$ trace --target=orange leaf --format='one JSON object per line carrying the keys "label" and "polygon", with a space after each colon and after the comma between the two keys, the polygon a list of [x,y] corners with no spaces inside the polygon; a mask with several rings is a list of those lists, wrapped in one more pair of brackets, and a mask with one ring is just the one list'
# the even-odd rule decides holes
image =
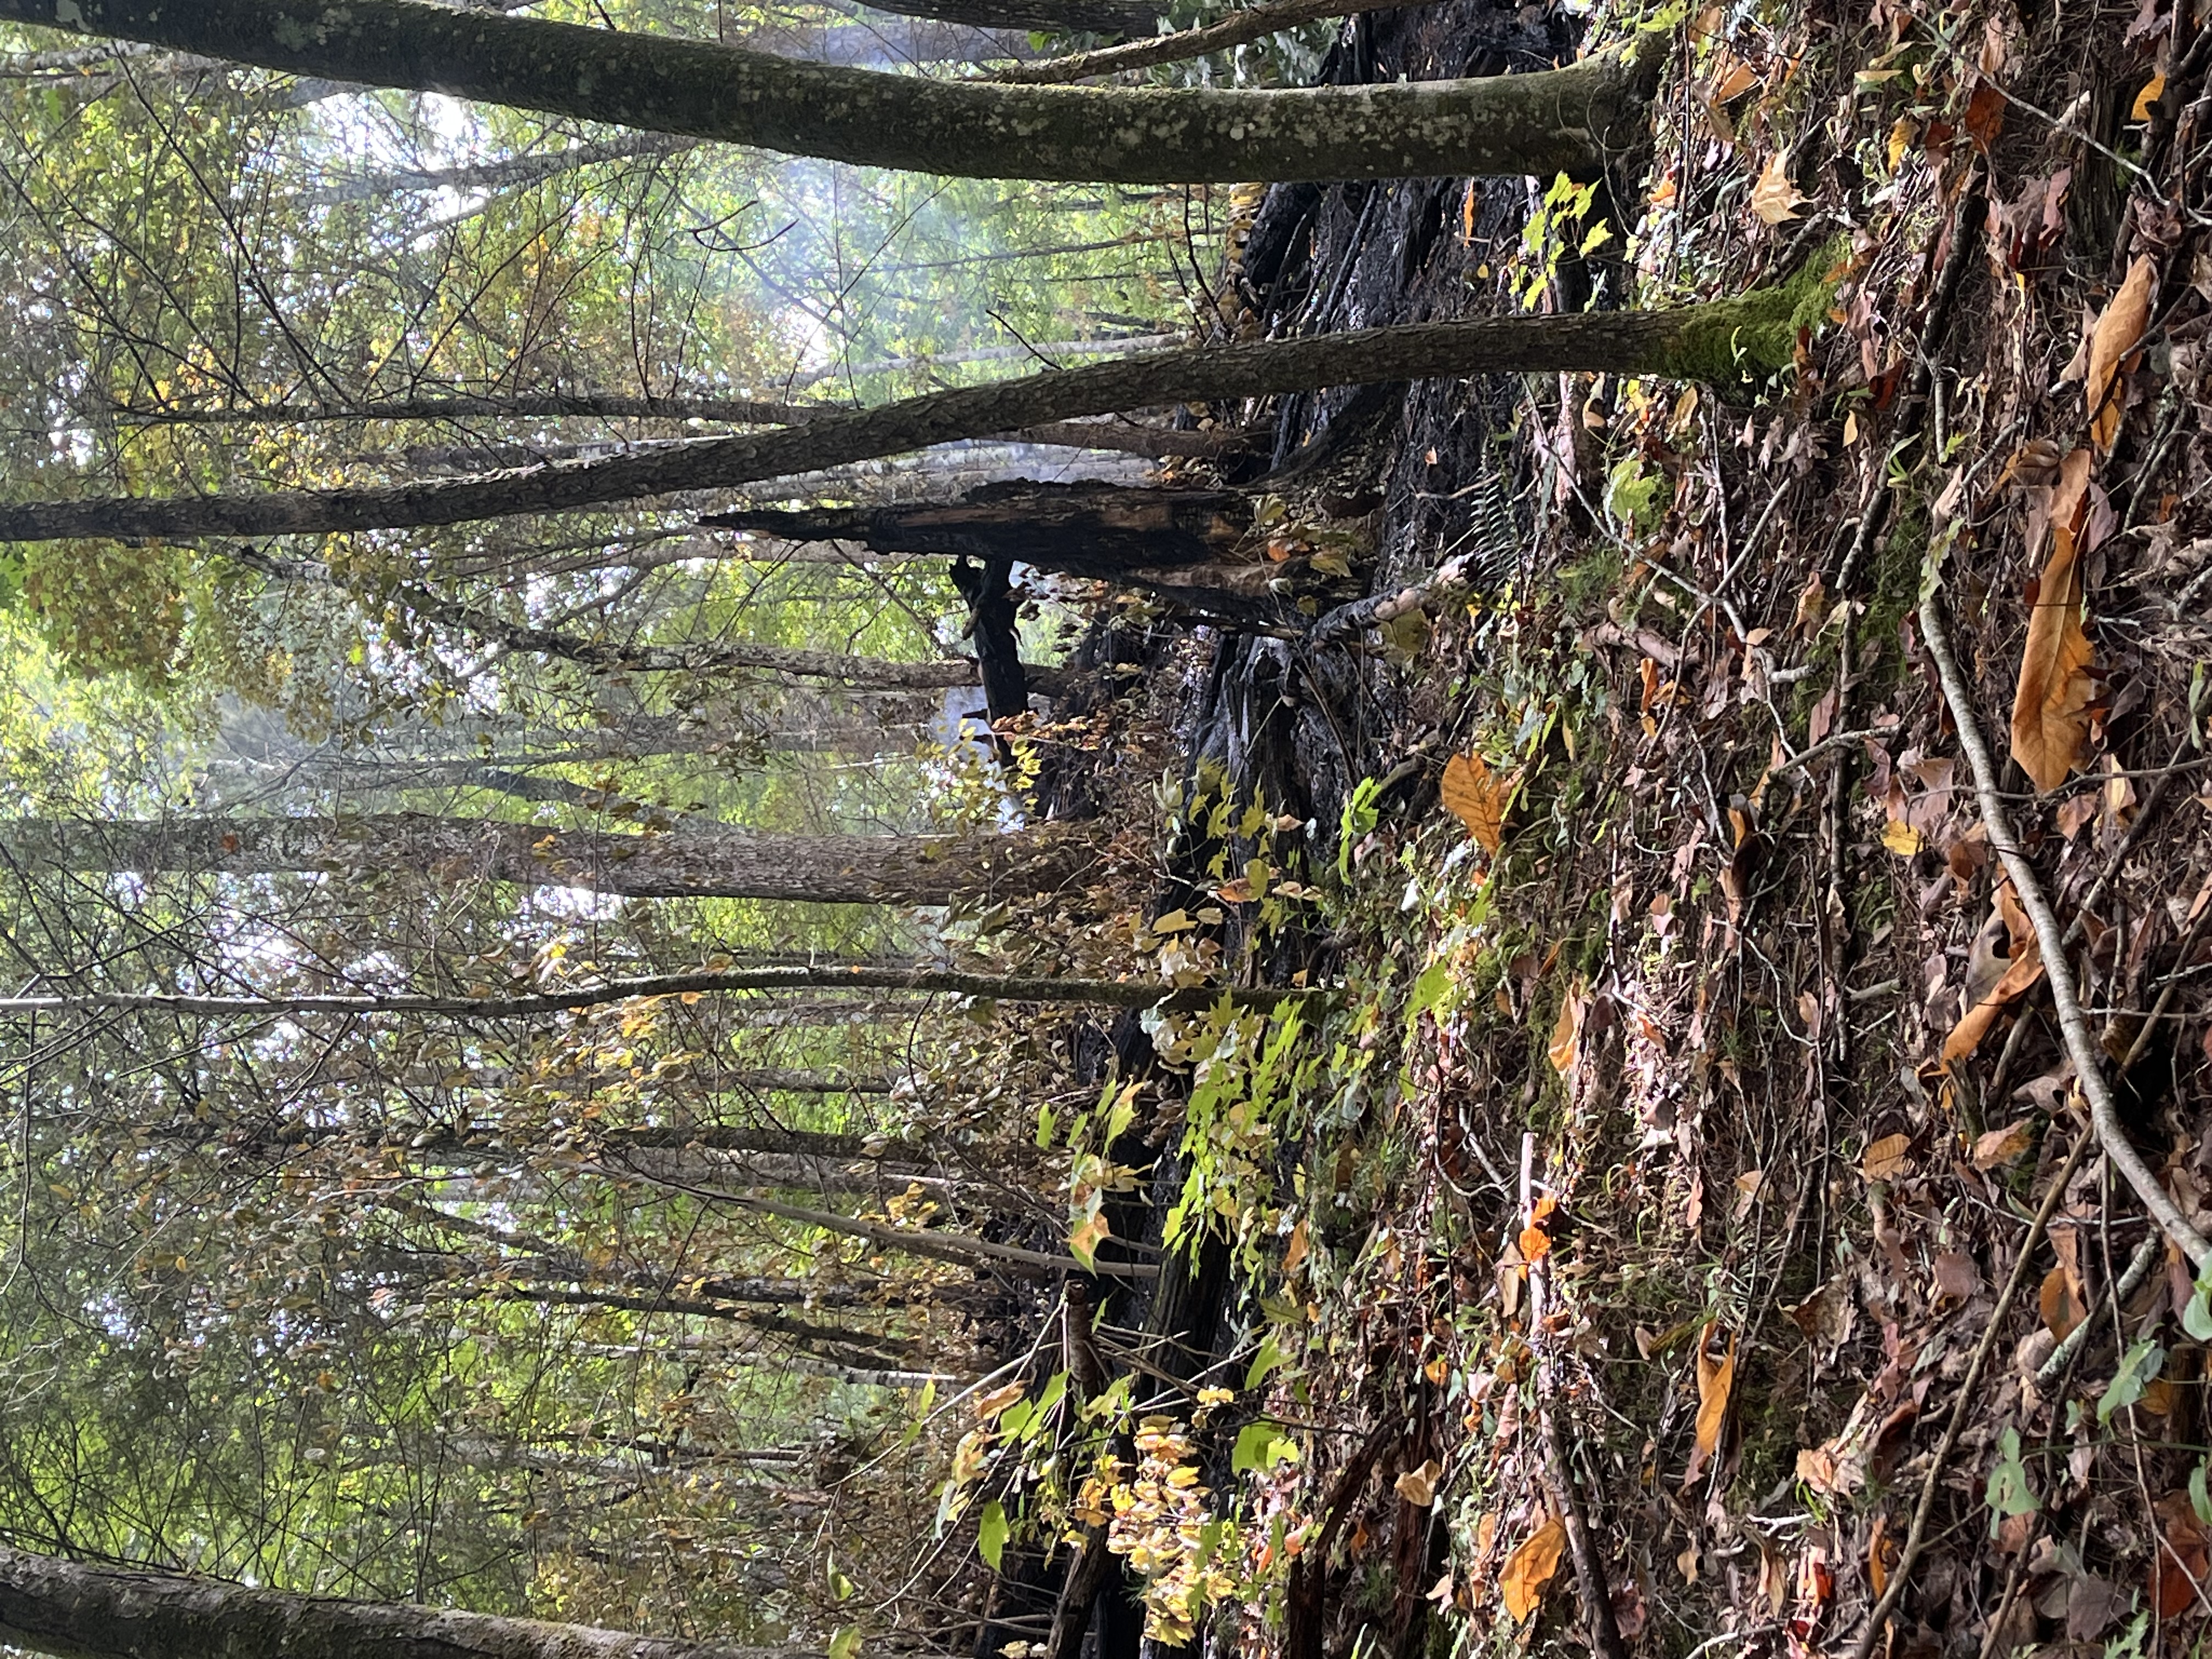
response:
{"label": "orange leaf", "polygon": [[2087,733],[2093,653],[2080,619],[2082,597],[2078,538],[2087,504],[2091,452],[2079,448],[2064,459],[2051,510],[2054,548],[2040,578],[2021,667],[2011,725],[2011,753],[2040,792],[2057,787],[2075,764]]}
{"label": "orange leaf", "polygon": [[2044,1323],[2059,1340],[2063,1341],[2086,1315],[2086,1310],[2073,1290],[2064,1267],[2054,1267],[2045,1277],[2039,1296],[2039,1310]]}
{"label": "orange leaf", "polygon": [[2130,120],[2135,122],[2148,121],[2165,92],[2167,79],[2163,70],[2156,71],[2138,94],[2130,109]]}
{"label": "orange leaf", "polygon": [[1464,823],[1470,834],[1486,853],[1495,855],[1501,847],[1506,792],[1479,755],[1454,755],[1444,767],[1441,787],[1442,803]]}
{"label": "orange leaf", "polygon": [[1894,1133],[1881,1138],[1869,1145],[1863,1154],[1861,1170],[1865,1178],[1875,1181],[1893,1180],[1905,1171],[1911,1145],[1911,1137],[1904,1133]]}
{"label": "orange leaf", "polygon": [[1693,1450],[1685,1477],[1685,1487],[1693,1484],[1718,1451],[1733,1382],[1737,1338],[1731,1333],[1725,1357],[1717,1361],[1711,1358],[1708,1347],[1716,1327],[1710,1325],[1701,1333],[1695,1359],[1698,1398]]}
{"label": "orange leaf", "polygon": [[1954,1061],[1972,1054],[2004,1007],[2042,978],[2044,971],[2039,942],[2033,937],[2016,947],[2003,972],[1989,991],[1963,1014],[1946,1040],[1942,1052],[1945,1061]]}
{"label": "orange leaf", "polygon": [[1545,1589],[1557,1572],[1565,1542],[1565,1529],[1559,1518],[1547,1515],[1541,1525],[1511,1553],[1501,1571],[1500,1585],[1504,1606],[1513,1620],[1524,1620],[1539,1605]]}
{"label": "orange leaf", "polygon": [[1579,979],[1568,988],[1547,1051],[1550,1062],[1562,1077],[1571,1074],[1579,1058],[1579,1035],[1583,1011],[1584,985]]}
{"label": "orange leaf", "polygon": [[2148,329],[2155,271],[2154,261],[2147,254],[2135,259],[2121,287],[2094,325],[2089,337],[2089,361],[2085,383],[2086,406],[2089,413],[2091,442],[2100,453],[2110,450],[2121,421],[2118,375],[2122,362],[2141,341]]}

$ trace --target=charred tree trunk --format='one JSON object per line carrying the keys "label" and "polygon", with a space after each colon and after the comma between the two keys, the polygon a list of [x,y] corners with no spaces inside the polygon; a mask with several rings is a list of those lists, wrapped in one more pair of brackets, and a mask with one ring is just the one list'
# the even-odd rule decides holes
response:
{"label": "charred tree trunk", "polygon": [[[1231,560],[1251,528],[1251,507],[1243,495],[1230,490],[1133,487],[1101,483],[1041,483],[1020,479],[971,490],[956,501],[789,511],[744,508],[712,516],[702,524],[794,541],[854,542],[880,553],[945,554],[981,564],[952,578],[978,617],[974,635],[988,695],[996,656],[1001,682],[1012,687],[1008,663],[1017,667],[1009,605],[1003,630],[985,626],[984,597],[1005,586],[989,574],[1019,562],[1046,571],[1144,591],[1186,608],[1246,621],[1275,621],[1272,583],[1295,569]],[[989,702],[994,718],[1026,707],[1026,690],[1016,697],[1009,689],[1004,708],[996,695]]]}

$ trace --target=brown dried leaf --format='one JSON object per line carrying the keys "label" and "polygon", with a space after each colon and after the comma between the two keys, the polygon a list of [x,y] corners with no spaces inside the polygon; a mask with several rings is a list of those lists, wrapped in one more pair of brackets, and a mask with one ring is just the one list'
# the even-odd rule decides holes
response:
{"label": "brown dried leaf", "polygon": [[1510,1554],[1501,1571],[1500,1585],[1504,1603],[1510,1615],[1516,1620],[1526,1619],[1539,1605],[1547,1587],[1556,1574],[1565,1546],[1565,1530],[1559,1518],[1547,1515],[1540,1526]]}
{"label": "brown dried leaf", "polygon": [[2003,1008],[2043,977],[2044,967],[2038,942],[2033,936],[2016,945],[2013,955],[1994,984],[1967,1007],[1947,1038],[1942,1053],[1946,1062],[1954,1062],[1972,1054]]}
{"label": "brown dried leaf", "polygon": [[2040,792],[2057,787],[2075,764],[2087,733],[2093,653],[2080,618],[2082,596],[2078,539],[2087,506],[2092,452],[2078,448],[2064,459],[2050,512],[2054,546],[2039,583],[2020,672],[2011,725],[2011,753]]}
{"label": "brown dried leaf", "polygon": [[1877,1139],[1865,1148],[1861,1166],[1862,1174],[1869,1181],[1892,1181],[1907,1170],[1911,1138],[1905,1133],[1894,1133]]}
{"label": "brown dried leaf", "polygon": [[1984,1172],[2014,1163],[2034,1145],[2034,1121],[2030,1118],[1986,1132],[1976,1139],[1970,1156],[1975,1168]]}
{"label": "brown dried leaf", "polygon": [[1394,1485],[1398,1494],[1408,1503],[1417,1507],[1425,1508],[1432,1504],[1443,1470],[1436,1459],[1431,1458],[1416,1468],[1407,1471],[1398,1476]]}
{"label": "brown dried leaf", "polygon": [[1789,177],[1781,151],[1771,154],[1752,190],[1749,202],[1753,212],[1765,225],[1777,226],[1797,217],[1797,207],[1806,199]]}
{"label": "brown dried leaf", "polygon": [[1445,766],[1441,784],[1442,804],[1461,820],[1485,852],[1495,855],[1501,847],[1506,793],[1480,757],[1473,755],[1454,755]]}
{"label": "brown dried leaf", "polygon": [[2062,1343],[2085,1316],[2085,1310],[2063,1267],[2054,1267],[2045,1278],[2039,1292],[2039,1307],[2043,1322]]}
{"label": "brown dried leaf", "polygon": [[1579,1059],[1579,1041],[1586,994],[1583,981],[1578,979],[1568,988],[1547,1050],[1550,1063],[1563,1078],[1571,1075]]}
{"label": "brown dried leaf", "polygon": [[2148,254],[2136,258],[2120,288],[2090,332],[2088,364],[2085,384],[2086,406],[2090,415],[2090,441],[2100,453],[2109,450],[2118,434],[2122,416],[2118,377],[2123,361],[2136,349],[2148,330],[2156,272],[2154,260]]}
{"label": "brown dried leaf", "polygon": [[1716,1361],[1708,1351],[1716,1328],[1709,1325],[1700,1334],[1694,1361],[1698,1395],[1693,1449],[1683,1481],[1686,1489],[1695,1482],[1718,1451],[1732,1388],[1736,1352],[1736,1336],[1731,1333],[1725,1356]]}

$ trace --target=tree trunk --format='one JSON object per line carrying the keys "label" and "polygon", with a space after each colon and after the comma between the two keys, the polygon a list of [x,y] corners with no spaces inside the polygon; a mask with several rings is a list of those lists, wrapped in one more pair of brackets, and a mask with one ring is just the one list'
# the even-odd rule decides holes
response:
{"label": "tree trunk", "polygon": [[971,491],[957,501],[791,511],[743,508],[703,519],[702,524],[802,542],[854,541],[877,551],[948,555],[980,560],[1012,559],[1043,570],[1090,579],[1121,581],[1135,570],[1218,560],[1237,546],[1251,526],[1250,507],[1245,497],[1233,490],[1139,488],[1094,483],[1046,483],[1017,481]]}
{"label": "tree trunk", "polygon": [[71,1659],[778,1659],[805,1650],[741,1648],[404,1604],[338,1601],[192,1577],[84,1565],[0,1546],[0,1643]]}
{"label": "tree trunk", "polygon": [[0,19],[118,36],[313,77],[437,93],[584,119],[870,166],[969,177],[1188,183],[1600,172],[1629,137],[1644,95],[1644,79],[1620,58],[1596,57],[1560,70],[1485,79],[1262,91],[1016,87],[804,64],[708,42],[462,11],[405,0],[0,0]]}
{"label": "tree trunk", "polygon": [[1801,327],[1818,327],[1833,286],[1820,278],[1818,255],[1803,279],[1734,299],[1657,312],[1588,313],[1434,323],[1166,353],[945,391],[782,429],[709,440],[673,449],[458,479],[315,491],[33,502],[0,506],[0,541],[309,534],[419,526],[632,502],[691,490],[725,489],[1042,423],[1182,402],[1224,400],[1326,387],[1498,373],[1586,371],[1725,381],[1787,368]]}
{"label": "tree trunk", "polygon": [[79,871],[252,874],[368,867],[421,872],[453,881],[479,879],[643,898],[744,897],[834,903],[945,904],[959,897],[1050,891],[1079,877],[1091,856],[1075,838],[1052,825],[1004,836],[811,836],[730,832],[647,835],[555,830],[531,823],[391,814],[351,817],[189,818],[97,823],[58,819],[0,820],[0,851],[13,866]]}

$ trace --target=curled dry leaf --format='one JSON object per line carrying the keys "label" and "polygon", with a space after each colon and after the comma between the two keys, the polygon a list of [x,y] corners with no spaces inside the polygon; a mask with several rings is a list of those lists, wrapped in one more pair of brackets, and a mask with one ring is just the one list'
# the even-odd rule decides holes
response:
{"label": "curled dry leaf", "polygon": [[1557,1572],[1565,1543],[1565,1530],[1559,1517],[1547,1515],[1541,1525],[1510,1555],[1500,1573],[1500,1587],[1505,1608],[1515,1620],[1525,1620],[1540,1602],[1544,1591]]}
{"label": "curled dry leaf", "polygon": [[1771,154],[1751,191],[1750,204],[1753,212],[1765,225],[1777,226],[1797,217],[1797,207],[1806,199],[1790,179],[1782,153]]}
{"label": "curled dry leaf", "polygon": [[2086,405],[2089,412],[2091,441],[2100,453],[2109,450],[2117,436],[2122,416],[2119,372],[2125,358],[2136,349],[2148,331],[2155,275],[2154,262],[2147,254],[2135,259],[2121,287],[2090,331],[2088,363],[2085,384]]}
{"label": "curled dry leaf", "polygon": [[1736,1336],[1731,1333],[1724,1356],[1715,1360],[1710,1351],[1716,1327],[1709,1325],[1701,1334],[1695,1358],[1698,1403],[1695,1421],[1694,1444],[1683,1483],[1686,1489],[1693,1485],[1718,1452],[1732,1388],[1736,1352]]}
{"label": "curled dry leaf", "polygon": [[1486,853],[1495,855],[1501,847],[1506,792],[1480,756],[1455,754],[1445,765],[1441,784],[1441,796],[1443,805],[1462,822],[1470,834]]}
{"label": "curled dry leaf", "polygon": [[1990,952],[1983,975],[1969,974],[1969,1003],[1946,1040],[1942,1053],[1945,1062],[1954,1063],[1972,1054],[2005,1007],[2040,980],[2045,973],[2039,940],[2008,883],[2001,883],[1994,903],[1993,928],[2001,921],[2002,932],[2008,935],[2009,954],[2000,961]]}
{"label": "curled dry leaf", "polygon": [[2077,761],[2087,732],[2093,653],[2081,620],[2082,586],[2080,563],[2081,530],[2087,515],[2092,453],[2078,448],[2063,461],[2050,512],[2054,547],[2039,582],[2019,677],[2011,726],[2011,753],[2039,791],[2049,791],[2063,782]]}
{"label": "curled dry leaf", "polygon": [[1401,1474],[1394,1483],[1395,1489],[1402,1498],[1417,1507],[1426,1508],[1433,1503],[1442,1473],[1441,1467],[1434,1458],[1429,1458],[1417,1468]]}

